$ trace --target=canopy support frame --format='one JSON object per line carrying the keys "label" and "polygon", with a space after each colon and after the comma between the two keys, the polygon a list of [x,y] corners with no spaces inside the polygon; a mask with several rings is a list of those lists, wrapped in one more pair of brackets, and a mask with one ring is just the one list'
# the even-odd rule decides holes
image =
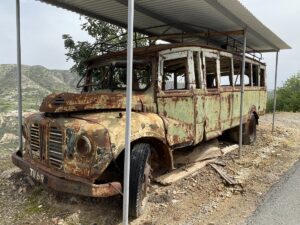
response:
{"label": "canopy support frame", "polygon": [[272,132],[274,132],[275,117],[276,109],[276,99],[277,95],[276,97],[277,85],[277,77],[278,69],[278,65],[279,49],[276,53],[276,58],[275,71],[274,86],[273,104],[273,112],[272,127]]}
{"label": "canopy support frame", "polygon": [[130,176],[130,156],[131,148],[130,150],[131,138],[131,116],[132,94],[132,80],[133,58],[133,38],[134,16],[134,0],[128,0],[128,13],[127,48],[127,74],[126,97],[126,119],[125,142],[125,146],[124,169],[124,182],[123,191],[124,189],[123,198],[123,225],[128,225],[129,200]]}
{"label": "canopy support frame", "polygon": [[21,67],[21,44],[20,17],[20,0],[16,0],[16,25],[17,45],[17,85],[18,105],[18,130],[19,146],[19,150],[21,153],[23,148],[22,129],[22,86]]}
{"label": "canopy support frame", "polygon": [[241,157],[242,148],[242,144],[243,138],[242,136],[243,132],[243,109],[244,87],[244,83],[245,65],[246,45],[247,40],[246,35],[246,29],[244,29],[243,40],[243,47],[242,64],[242,68],[240,80],[241,89],[240,92],[240,117],[239,134],[239,157]]}

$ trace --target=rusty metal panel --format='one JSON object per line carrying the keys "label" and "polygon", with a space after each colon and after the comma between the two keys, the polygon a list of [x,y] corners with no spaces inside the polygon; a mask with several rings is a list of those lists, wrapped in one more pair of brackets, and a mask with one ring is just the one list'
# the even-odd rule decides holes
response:
{"label": "rusty metal panel", "polygon": [[221,134],[220,113],[221,108],[220,107],[220,94],[217,89],[215,93],[211,92],[206,94],[205,97],[205,102],[204,106],[205,114],[205,139],[208,140],[218,136]]}
{"label": "rusty metal panel", "polygon": [[200,143],[203,139],[204,134],[205,118],[205,109],[204,111],[205,103],[205,99],[204,95],[205,91],[200,89],[196,89],[198,90],[194,90],[194,98],[195,116],[195,123],[196,127],[194,128],[196,129],[195,134],[195,140],[194,144],[196,144]]}
{"label": "rusty metal panel", "polygon": [[[63,93],[57,94],[53,93],[45,97],[40,107],[41,112],[57,113],[66,112],[77,112],[90,110],[113,109],[126,109],[126,95],[124,91],[117,91],[111,92],[111,90],[102,90],[100,91],[81,93]],[[153,94],[153,87],[149,87],[146,91],[138,92],[134,92],[133,97],[132,106],[132,110],[141,111],[149,111],[155,112],[156,107],[154,103]]]}
{"label": "rusty metal panel", "polygon": [[167,121],[165,125],[167,134],[166,134],[168,142],[170,146],[184,142],[189,142],[194,140],[195,135],[194,112],[194,105],[193,96],[177,96],[174,93],[173,96],[166,96],[158,98],[158,106],[159,114]]}
{"label": "rusty metal panel", "polygon": [[176,144],[176,147],[180,146],[181,147],[192,144],[194,141],[194,135],[195,128],[194,124],[191,123],[191,124],[176,120],[166,117],[162,117],[165,123],[167,140],[169,145],[174,147]]}
{"label": "rusty metal panel", "polygon": [[184,97],[178,96],[179,97],[173,96],[168,97],[160,98],[160,115],[162,115],[169,118],[191,124],[194,123],[194,107],[193,96]]}
{"label": "rusty metal panel", "polygon": [[221,106],[220,115],[220,119],[221,129],[224,130],[228,129],[231,127],[231,123],[233,112],[233,106],[234,108],[233,101],[233,96],[234,96],[232,92],[233,89],[232,86],[221,91],[220,96],[220,101]]}
{"label": "rusty metal panel", "polygon": [[[250,113],[253,106],[255,106],[256,110],[260,114],[264,113],[266,108],[266,92],[265,88],[257,87],[249,88],[251,87],[245,87],[244,97],[243,110],[243,120],[244,124],[249,118],[249,113]],[[239,125],[239,113],[240,95],[240,91],[238,87],[235,87],[233,94],[233,110],[231,126],[232,127]]]}
{"label": "rusty metal panel", "polygon": [[[105,127],[109,132],[110,141],[111,145],[111,150],[114,158],[116,158],[123,149],[124,148],[125,134],[126,114],[123,110],[118,112],[109,112],[95,113],[87,115],[82,116],[83,119],[89,121],[96,121]],[[157,114],[151,113],[144,113],[132,112],[131,133],[131,142],[140,138],[146,137],[151,138],[149,137],[155,138],[159,140],[164,141],[165,137],[165,131],[164,124],[161,118]]]}

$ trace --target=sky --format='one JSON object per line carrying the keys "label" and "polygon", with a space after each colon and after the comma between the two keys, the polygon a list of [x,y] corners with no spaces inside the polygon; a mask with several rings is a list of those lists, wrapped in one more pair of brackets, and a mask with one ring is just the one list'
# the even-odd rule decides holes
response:
{"label": "sky", "polygon": [[[78,14],[61,9],[33,0],[20,0],[21,4],[21,34],[22,56],[22,64],[31,65],[42,65],[50,69],[69,69],[72,65],[72,61],[67,61],[66,59],[64,46],[62,38],[62,34],[69,34],[76,40],[82,41],[91,39],[85,32],[81,30],[80,24],[83,23]],[[300,69],[300,29],[298,29],[300,21],[300,0],[241,0],[241,3],[245,5],[257,18],[293,48],[290,50],[282,50],[279,55],[278,78],[278,86],[282,86],[284,81],[293,74],[297,73]],[[16,64],[16,33],[15,4],[15,0],[0,0],[0,64]],[[264,55],[264,60],[267,64],[267,69],[268,89],[274,89],[275,53],[268,53]]]}

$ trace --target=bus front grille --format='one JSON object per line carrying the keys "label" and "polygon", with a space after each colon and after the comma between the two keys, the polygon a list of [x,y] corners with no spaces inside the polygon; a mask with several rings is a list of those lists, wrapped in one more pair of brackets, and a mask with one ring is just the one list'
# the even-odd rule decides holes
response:
{"label": "bus front grille", "polygon": [[34,123],[34,124],[31,125],[30,130],[30,153],[32,158],[35,159],[41,159],[41,144],[40,129],[39,124]]}
{"label": "bus front grille", "polygon": [[63,139],[63,135],[60,129],[56,127],[52,126],[50,126],[49,135],[48,150],[49,164],[53,166],[60,169],[62,168],[63,160]]}

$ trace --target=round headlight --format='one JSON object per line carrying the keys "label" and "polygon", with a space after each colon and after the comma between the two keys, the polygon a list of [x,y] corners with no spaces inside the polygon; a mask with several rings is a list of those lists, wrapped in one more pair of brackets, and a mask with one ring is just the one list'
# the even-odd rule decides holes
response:
{"label": "round headlight", "polygon": [[77,152],[81,155],[86,155],[91,152],[91,143],[89,139],[85,136],[80,136],[77,142],[76,147]]}

